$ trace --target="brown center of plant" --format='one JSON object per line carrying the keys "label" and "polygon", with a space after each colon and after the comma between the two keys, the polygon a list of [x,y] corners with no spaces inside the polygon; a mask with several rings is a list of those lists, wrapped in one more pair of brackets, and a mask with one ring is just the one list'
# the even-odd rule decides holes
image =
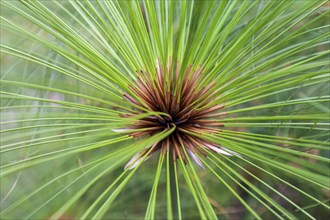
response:
{"label": "brown center of plant", "polygon": [[[137,116],[142,113],[155,112],[160,112],[165,114],[154,116],[147,116],[138,120],[135,124],[128,127],[133,131],[129,134],[134,137],[149,136],[174,128],[173,132],[161,141],[153,145],[151,154],[159,150],[163,153],[170,150],[174,160],[180,157],[187,163],[185,151],[200,165],[202,166],[196,154],[199,153],[206,156],[204,151],[208,149],[220,153],[231,155],[220,146],[205,140],[202,138],[203,132],[210,133],[218,133],[223,125],[220,121],[220,117],[227,113],[219,111],[224,108],[224,104],[217,104],[215,95],[216,89],[213,84],[204,85],[206,79],[202,68],[194,69],[190,66],[185,70],[184,75],[180,79],[179,68],[171,74],[171,66],[167,67],[166,72],[162,66],[158,65],[154,73],[149,73],[142,71],[136,72],[137,78],[135,86],[131,86],[132,95],[124,94],[124,98],[136,107],[136,113],[126,115],[126,117]],[[151,149],[149,148],[133,157],[127,166],[141,158]]]}

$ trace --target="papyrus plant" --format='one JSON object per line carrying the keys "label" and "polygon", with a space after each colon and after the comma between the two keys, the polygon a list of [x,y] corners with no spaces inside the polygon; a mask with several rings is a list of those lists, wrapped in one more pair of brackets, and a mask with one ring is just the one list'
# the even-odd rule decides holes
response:
{"label": "papyrus plant", "polygon": [[329,212],[329,3],[325,1],[233,1],[87,1],[83,0],[57,1],[29,1],[1,0],[1,219],[263,219],[325,219]]}

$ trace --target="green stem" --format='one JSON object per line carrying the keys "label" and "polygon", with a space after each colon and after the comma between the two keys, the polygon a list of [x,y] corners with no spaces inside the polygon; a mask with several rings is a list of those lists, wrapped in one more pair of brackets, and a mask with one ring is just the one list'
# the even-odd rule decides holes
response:
{"label": "green stem", "polygon": [[170,180],[171,198],[171,202],[174,219],[177,219],[178,217],[178,208],[177,199],[176,184],[175,169],[173,157],[172,151],[170,148],[169,153],[170,154],[169,156],[170,162],[169,160],[170,172]]}

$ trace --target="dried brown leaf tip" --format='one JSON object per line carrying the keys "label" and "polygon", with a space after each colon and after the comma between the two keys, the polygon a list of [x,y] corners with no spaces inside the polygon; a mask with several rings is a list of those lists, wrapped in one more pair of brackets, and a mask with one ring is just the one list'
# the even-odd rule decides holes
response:
{"label": "dried brown leaf tip", "polygon": [[[135,111],[131,114],[122,117],[132,117],[137,116],[142,113],[155,112],[162,112],[164,115],[155,114],[155,116],[148,116],[140,119],[133,125],[125,129],[125,131],[131,131],[130,135],[134,137],[151,136],[161,132],[175,128],[173,132],[161,141],[153,145],[150,155],[159,150],[163,153],[168,151],[172,151],[174,161],[180,157],[186,164],[187,160],[186,155],[188,155],[198,164],[203,167],[202,162],[198,159],[197,154],[206,156],[205,150],[209,150],[228,155],[236,154],[227,149],[203,139],[199,135],[204,132],[209,133],[216,133],[220,132],[223,125],[220,118],[227,113],[223,111],[224,104],[217,104],[215,95],[217,91],[213,84],[205,85],[206,80],[202,67],[194,69],[192,66],[188,66],[181,78],[179,72],[181,67],[177,64],[174,72],[169,63],[165,71],[161,65],[157,64],[157,67],[154,73],[149,73],[142,71],[136,71],[137,79],[134,86],[130,87],[132,94],[124,94],[124,98],[131,103]],[[125,168],[133,168],[139,164],[146,153],[150,151],[150,147],[137,154],[129,161]]]}

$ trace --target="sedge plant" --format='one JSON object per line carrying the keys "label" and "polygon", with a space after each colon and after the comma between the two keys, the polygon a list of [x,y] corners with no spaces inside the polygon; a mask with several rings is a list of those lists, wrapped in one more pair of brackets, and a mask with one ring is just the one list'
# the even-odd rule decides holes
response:
{"label": "sedge plant", "polygon": [[329,214],[329,76],[329,3],[325,1],[268,1],[264,0],[214,1],[148,1],[72,0],[68,1],[14,0],[2,0],[1,8],[1,219],[285,219],[325,219]]}

